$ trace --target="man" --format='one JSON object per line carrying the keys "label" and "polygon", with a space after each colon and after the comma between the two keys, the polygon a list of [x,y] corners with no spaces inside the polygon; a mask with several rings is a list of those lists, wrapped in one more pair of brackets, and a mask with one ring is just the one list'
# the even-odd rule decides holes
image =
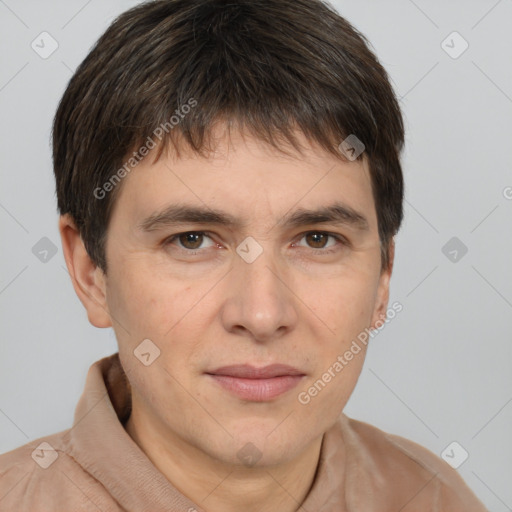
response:
{"label": "man", "polygon": [[113,23],[77,70],[60,103],[54,122],[54,162],[63,249],[74,287],[94,327],[114,327],[120,352],[92,364],[71,429],[33,442],[1,456],[0,510],[205,511],[474,511],[485,510],[454,470],[421,446],[345,417],[343,411],[362,369],[370,329],[378,329],[397,306],[388,306],[395,240],[402,218],[403,180],[399,157],[404,141],[402,117],[386,73],[359,34],[331,8],[317,0],[160,0],[129,10]]}

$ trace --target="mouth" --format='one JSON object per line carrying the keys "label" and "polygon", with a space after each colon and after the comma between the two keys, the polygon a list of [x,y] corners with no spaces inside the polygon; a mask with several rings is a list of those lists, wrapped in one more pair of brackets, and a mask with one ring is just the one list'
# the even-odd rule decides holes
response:
{"label": "mouth", "polygon": [[288,365],[276,364],[258,368],[248,365],[235,365],[222,367],[206,373],[210,378],[224,389],[240,398],[248,401],[261,402],[269,401],[289,391],[298,385],[301,380],[305,377],[305,373]]}

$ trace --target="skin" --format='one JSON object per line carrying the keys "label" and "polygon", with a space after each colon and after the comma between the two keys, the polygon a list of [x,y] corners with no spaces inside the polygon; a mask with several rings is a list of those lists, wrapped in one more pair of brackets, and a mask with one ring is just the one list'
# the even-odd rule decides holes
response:
{"label": "skin", "polygon": [[[113,327],[118,341],[120,358],[132,388],[132,414],[124,428],[157,467],[183,494],[209,512],[298,510],[313,483],[324,433],[335,423],[353,391],[363,365],[364,349],[305,406],[297,398],[320,378],[349,347],[358,334],[386,317],[394,250],[391,244],[389,267],[381,272],[379,235],[367,160],[343,162],[298,135],[305,149],[302,156],[295,152],[288,156],[249,135],[233,132],[230,139],[217,127],[218,146],[206,159],[185,151],[179,159],[165,152],[157,163],[146,157],[124,180],[110,219],[106,246],[107,276],[91,262],[70,216],[62,216],[59,223],[65,257],[77,293],[94,327]],[[306,374],[297,387],[267,402],[244,401],[217,385],[205,372],[225,365],[247,363],[259,367],[278,362],[292,365]],[[224,210],[245,223],[244,228],[188,223],[145,232],[137,227],[143,219],[173,203]],[[368,229],[362,232],[350,226],[327,223],[286,228],[277,223],[296,208],[315,209],[340,200],[367,217]],[[133,353],[143,339],[150,339],[160,349],[160,357],[145,367]],[[253,263],[246,263],[235,250],[248,235],[254,238],[264,251]],[[173,234],[207,231],[198,250],[181,237],[164,244]],[[246,465],[236,454],[249,442],[261,457],[254,465]],[[347,246],[333,238],[310,234],[327,232],[347,239]]]}

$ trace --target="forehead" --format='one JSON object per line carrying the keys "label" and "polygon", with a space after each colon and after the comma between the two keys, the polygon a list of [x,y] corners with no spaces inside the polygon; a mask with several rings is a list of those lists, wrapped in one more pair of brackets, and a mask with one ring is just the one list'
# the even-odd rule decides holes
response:
{"label": "forehead", "polygon": [[352,162],[339,159],[323,149],[313,145],[301,134],[296,135],[303,148],[301,153],[290,147],[285,147],[286,153],[250,135],[234,132],[226,136],[225,131],[215,135],[217,142],[213,151],[205,158],[191,151],[180,151],[180,155],[166,150],[155,163],[150,155],[143,160],[124,178],[114,210],[123,210],[125,216],[130,215],[132,220],[144,218],[175,203],[196,205],[208,209],[224,211],[246,223],[272,217],[273,221],[298,209],[315,209],[339,202],[356,211],[364,211],[371,229],[376,222],[371,183],[367,159]]}

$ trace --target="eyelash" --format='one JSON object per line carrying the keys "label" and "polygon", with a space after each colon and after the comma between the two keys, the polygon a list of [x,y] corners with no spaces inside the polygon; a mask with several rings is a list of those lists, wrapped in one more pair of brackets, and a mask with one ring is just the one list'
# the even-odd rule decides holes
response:
{"label": "eyelash", "polygon": [[[347,239],[341,235],[323,231],[308,231],[301,234],[298,241],[302,240],[306,236],[312,234],[319,234],[326,235],[335,239],[342,246],[348,246],[350,245]],[[178,233],[164,240],[162,244],[165,246],[170,245],[182,235],[191,234],[199,234],[208,237],[213,241],[210,232],[204,231],[187,231],[185,232]],[[310,248],[313,252],[314,255],[324,255],[333,253],[337,251],[338,243],[337,246],[333,248],[324,249],[320,248]],[[183,248],[178,246],[179,249],[187,253],[187,255],[193,256],[201,253],[205,249],[198,249],[196,250]]]}

